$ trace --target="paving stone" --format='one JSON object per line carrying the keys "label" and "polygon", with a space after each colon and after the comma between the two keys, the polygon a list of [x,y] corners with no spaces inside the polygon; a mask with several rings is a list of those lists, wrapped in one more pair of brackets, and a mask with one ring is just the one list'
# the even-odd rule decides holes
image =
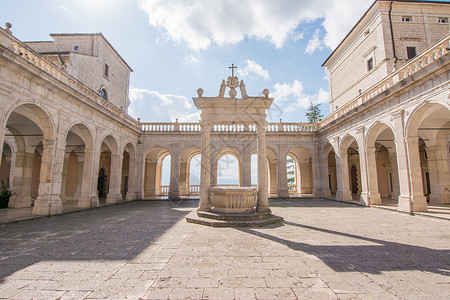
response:
{"label": "paving stone", "polygon": [[449,221],[414,217],[390,211],[355,206],[324,200],[309,199],[295,201],[271,200],[272,212],[285,218],[283,225],[264,228],[211,228],[185,222],[183,216],[196,209],[197,203],[181,204],[176,208],[165,202],[136,202],[12,224],[0,225],[0,298],[27,299],[34,298],[89,299],[112,298],[146,299],[191,298],[229,299],[282,298],[296,299],[450,299],[450,280],[445,270],[450,269],[450,225]]}

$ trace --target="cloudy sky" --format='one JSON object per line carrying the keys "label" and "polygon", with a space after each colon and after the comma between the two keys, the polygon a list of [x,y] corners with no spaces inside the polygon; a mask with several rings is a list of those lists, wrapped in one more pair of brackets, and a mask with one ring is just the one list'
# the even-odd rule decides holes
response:
{"label": "cloudy sky", "polygon": [[320,66],[335,47],[367,9],[374,0],[170,0],[23,0],[19,1],[2,1],[0,12],[0,25],[9,22],[13,24],[12,33],[22,41],[50,40],[49,33],[79,33],[102,32],[132,68],[129,111],[131,115],[144,121],[197,121],[199,117],[191,98],[196,96],[196,90],[201,87],[205,96],[217,96],[222,79],[226,79],[230,74],[229,66],[233,63],[238,67],[237,76],[245,81],[249,96],[262,95],[262,90],[267,87],[275,101],[272,108],[268,113],[268,121],[278,122],[281,117],[286,122],[305,122],[305,108],[311,103],[320,103],[324,115],[328,115],[328,84],[326,70]]}

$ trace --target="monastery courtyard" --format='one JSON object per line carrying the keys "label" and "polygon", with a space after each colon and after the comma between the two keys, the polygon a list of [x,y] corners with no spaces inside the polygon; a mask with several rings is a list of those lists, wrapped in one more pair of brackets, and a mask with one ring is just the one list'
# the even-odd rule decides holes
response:
{"label": "monastery courtyard", "polygon": [[410,215],[383,209],[365,207],[327,200],[308,199],[296,200],[270,200],[273,213],[284,218],[284,222],[262,228],[216,228],[187,223],[184,217],[195,212],[198,202],[191,199],[179,202],[161,201],[138,201],[56,216],[0,225],[0,298],[17,299],[125,299],[171,299],[279,299],[450,299],[449,275],[450,271],[450,224],[448,220]]}

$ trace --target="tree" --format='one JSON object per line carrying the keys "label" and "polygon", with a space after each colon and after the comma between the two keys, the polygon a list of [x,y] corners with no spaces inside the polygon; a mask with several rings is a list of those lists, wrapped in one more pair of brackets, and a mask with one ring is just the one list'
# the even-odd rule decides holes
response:
{"label": "tree", "polygon": [[306,116],[309,123],[315,123],[319,121],[323,116],[321,113],[320,104],[313,105],[311,101],[311,105],[308,109],[306,113]]}
{"label": "tree", "polygon": [[287,183],[290,184],[294,184],[295,182],[295,163],[293,159],[289,157],[287,159]]}

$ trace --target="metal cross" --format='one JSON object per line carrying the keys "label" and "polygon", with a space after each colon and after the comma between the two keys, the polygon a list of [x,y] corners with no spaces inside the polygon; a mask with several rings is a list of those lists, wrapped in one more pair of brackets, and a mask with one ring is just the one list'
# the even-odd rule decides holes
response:
{"label": "metal cross", "polygon": [[234,69],[238,67],[236,65],[235,67],[233,63],[231,67],[228,68],[232,69],[232,77],[234,77]]}

